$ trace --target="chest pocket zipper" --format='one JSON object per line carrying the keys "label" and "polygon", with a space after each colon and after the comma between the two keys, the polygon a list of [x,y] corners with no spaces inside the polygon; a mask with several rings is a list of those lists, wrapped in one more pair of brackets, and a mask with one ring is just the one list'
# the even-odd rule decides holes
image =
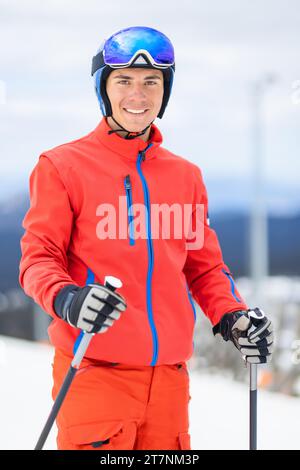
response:
{"label": "chest pocket zipper", "polygon": [[130,246],[135,244],[134,235],[134,220],[132,212],[132,188],[131,183],[130,176],[129,174],[125,176],[124,183],[126,193],[127,205],[128,222],[129,232],[129,242]]}

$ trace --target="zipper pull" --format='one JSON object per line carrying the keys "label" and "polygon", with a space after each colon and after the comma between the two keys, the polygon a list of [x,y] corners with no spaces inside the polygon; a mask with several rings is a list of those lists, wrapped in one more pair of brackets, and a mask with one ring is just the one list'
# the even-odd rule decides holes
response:
{"label": "zipper pull", "polygon": [[145,159],[145,149],[144,151],[140,151],[141,160],[144,161]]}
{"label": "zipper pull", "polygon": [[140,153],[138,154],[142,161],[146,160],[145,159],[145,154],[147,150],[153,146],[153,145],[152,141],[151,143],[149,143],[147,147],[143,150],[138,152]]}
{"label": "zipper pull", "polygon": [[125,180],[125,187],[126,189],[130,189],[131,187],[130,175],[128,175],[130,174],[126,175]]}

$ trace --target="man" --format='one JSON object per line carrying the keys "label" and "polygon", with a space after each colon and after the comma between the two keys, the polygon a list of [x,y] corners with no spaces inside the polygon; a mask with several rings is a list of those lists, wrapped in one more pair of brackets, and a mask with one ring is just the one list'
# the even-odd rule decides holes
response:
{"label": "man", "polygon": [[[83,361],[57,418],[59,449],[190,449],[188,409],[189,399],[189,377],[186,361],[192,356],[195,315],[191,294],[211,321],[214,334],[220,333],[226,341],[231,340],[248,362],[264,363],[270,359],[272,344],[272,324],[258,308],[252,314],[237,290],[228,267],[224,263],[216,234],[208,225],[207,196],[200,169],[195,165],[161,147],[162,135],[153,122],[156,117],[162,118],[171,93],[175,68],[174,51],[170,40],[159,31],[146,27],[132,27],[118,32],[105,41],[93,59],[92,73],[103,118],[95,130],[80,139],[58,146],[42,154],[30,178],[31,206],[22,224],[26,230],[21,242],[20,282],[25,291],[53,317],[48,333],[55,350],[53,369],[53,398],[55,398],[70,364],[76,340],[81,331],[95,333]],[[182,228],[186,207],[193,209],[188,213],[189,231],[177,236],[173,232],[166,237],[166,223],[159,227],[152,221],[157,205],[176,206],[183,218],[173,224],[175,229]],[[115,292],[103,285],[106,274],[122,280],[122,287]],[[190,238],[191,226],[197,228]]]}

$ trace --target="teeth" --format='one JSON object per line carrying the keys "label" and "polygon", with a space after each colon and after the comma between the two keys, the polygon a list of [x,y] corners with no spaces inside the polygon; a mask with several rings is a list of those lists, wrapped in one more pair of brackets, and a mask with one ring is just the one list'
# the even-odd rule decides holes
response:
{"label": "teeth", "polygon": [[125,108],[125,110],[131,113],[138,114],[144,113],[146,110],[147,109],[142,110],[138,110],[128,109]]}

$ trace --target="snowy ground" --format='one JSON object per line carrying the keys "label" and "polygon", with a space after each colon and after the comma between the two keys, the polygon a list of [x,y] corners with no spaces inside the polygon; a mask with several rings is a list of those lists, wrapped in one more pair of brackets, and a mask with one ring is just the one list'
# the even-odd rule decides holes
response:
{"label": "snowy ground", "polygon": [[[50,392],[52,387],[51,368],[53,350],[48,346],[0,336],[0,367],[1,377],[0,400],[0,449],[32,449],[34,446],[52,405]],[[190,371],[190,378],[192,399],[190,403],[190,430],[193,449],[248,449],[248,391],[247,387],[222,377]],[[259,449],[300,449],[299,427],[300,423],[300,399],[266,392],[260,390],[258,402],[259,411],[258,436]],[[55,435],[56,431],[54,426],[44,449],[55,449]]]}

